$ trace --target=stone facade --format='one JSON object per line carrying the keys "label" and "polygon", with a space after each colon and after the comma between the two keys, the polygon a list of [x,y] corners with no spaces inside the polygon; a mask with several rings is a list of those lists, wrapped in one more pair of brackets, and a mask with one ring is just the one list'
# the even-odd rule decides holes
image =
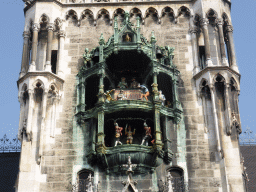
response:
{"label": "stone facade", "polygon": [[[160,133],[153,129],[156,142],[152,147],[157,146],[157,142],[164,143],[164,148],[169,147],[166,140],[170,140],[170,149],[173,155],[170,161],[164,162],[148,171],[135,172],[132,177],[138,181],[136,188],[140,191],[173,191],[163,187],[167,178],[167,174],[181,173],[185,190],[193,192],[221,192],[239,192],[244,191],[243,176],[243,168],[241,162],[238,139],[241,127],[238,102],[240,76],[236,61],[232,32],[233,31],[230,14],[231,1],[217,0],[213,1],[205,0],[140,1],[106,1],[50,0],[31,0],[26,2],[25,14],[24,42],[20,77],[18,81],[19,93],[19,100],[21,105],[19,137],[22,142],[22,146],[19,175],[16,189],[21,192],[36,191],[44,192],[71,191],[73,185],[79,181],[79,175],[85,170],[93,173],[94,191],[121,192],[125,186],[121,183],[129,177],[123,172],[118,173],[101,167],[102,160],[93,159],[94,164],[90,160],[91,151],[101,154],[106,154],[96,147],[100,145],[100,112],[95,116],[85,120],[82,124],[78,122],[78,112],[87,112],[79,109],[80,103],[80,81],[77,75],[84,64],[83,55],[87,47],[89,51],[98,46],[101,33],[106,41],[115,33],[115,23],[119,28],[124,19],[125,10],[129,12],[129,18],[136,28],[137,22],[136,17],[139,17],[140,33],[152,44],[152,30],[156,40],[156,45],[163,47],[168,46],[175,48],[174,53],[173,64],[180,73],[172,86],[177,86],[178,93],[177,101],[181,101],[182,115],[178,122],[174,123],[174,118],[167,115],[161,115],[159,125]],[[163,73],[157,71],[158,78]],[[157,96],[154,91],[159,89],[153,87],[152,91]],[[158,127],[155,121],[152,127]],[[99,90],[99,82],[95,82]],[[103,135],[103,149],[105,144]],[[153,119],[157,116],[155,111]],[[137,102],[136,107],[141,107]],[[161,154],[157,158],[161,160]]]}

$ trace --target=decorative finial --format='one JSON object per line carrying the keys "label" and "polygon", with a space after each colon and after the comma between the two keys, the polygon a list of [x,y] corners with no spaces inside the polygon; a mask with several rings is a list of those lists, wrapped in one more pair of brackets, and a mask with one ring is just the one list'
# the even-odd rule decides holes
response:
{"label": "decorative finial", "polygon": [[140,17],[139,16],[136,18],[137,22],[137,28],[140,28]]}
{"label": "decorative finial", "polygon": [[116,28],[118,28],[117,17],[115,17],[114,20],[114,28],[118,29]]}
{"label": "decorative finial", "polygon": [[124,18],[123,22],[121,26],[122,27],[126,25],[133,26],[133,25],[130,21],[130,15],[128,11],[125,11]]}
{"label": "decorative finial", "polygon": [[101,33],[99,44],[102,45],[106,44],[105,43],[104,36],[103,38],[103,33]]}
{"label": "decorative finial", "polygon": [[155,43],[156,41],[155,34],[154,36],[154,31],[152,31],[151,34],[151,43]]}

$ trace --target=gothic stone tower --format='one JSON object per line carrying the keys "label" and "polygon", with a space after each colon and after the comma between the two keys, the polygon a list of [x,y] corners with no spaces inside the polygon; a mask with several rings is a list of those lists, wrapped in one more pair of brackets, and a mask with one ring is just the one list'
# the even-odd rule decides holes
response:
{"label": "gothic stone tower", "polygon": [[240,76],[236,61],[230,13],[231,4],[230,0],[172,0],[168,1],[76,0],[24,0],[25,4],[25,16],[24,41],[21,70],[18,82],[20,108],[19,138],[22,143],[20,166],[16,188],[20,192],[100,191],[105,192],[138,191],[147,192],[151,191],[232,192],[244,192],[243,167],[240,154],[238,138],[241,130],[238,102]]}

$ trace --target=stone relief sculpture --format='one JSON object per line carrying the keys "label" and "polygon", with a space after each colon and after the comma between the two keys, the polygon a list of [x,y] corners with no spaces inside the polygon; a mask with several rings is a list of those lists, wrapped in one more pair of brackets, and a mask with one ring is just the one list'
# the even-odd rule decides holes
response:
{"label": "stone relief sculpture", "polygon": [[88,184],[86,187],[87,187],[87,188],[86,192],[93,192],[93,189],[94,187],[92,182],[93,178],[91,173],[90,173],[87,179],[89,183]]}
{"label": "stone relief sculpture", "polygon": [[27,130],[27,119],[23,119],[23,122],[22,127],[19,131],[18,137],[20,141],[26,137],[27,137],[26,128]]}
{"label": "stone relief sculpture", "polygon": [[238,136],[240,136],[238,135],[242,133],[242,131],[241,127],[237,120],[235,112],[232,112],[231,117],[232,118],[231,122],[232,120],[231,125],[231,130],[234,129],[236,129]]}
{"label": "stone relief sculpture", "polygon": [[133,180],[132,175],[133,171],[132,169],[138,166],[136,165],[138,164],[132,164],[131,159],[130,155],[129,157],[128,155],[128,160],[127,164],[121,165],[124,167],[128,168],[128,170],[126,172],[128,176],[128,177],[127,181],[122,181],[122,183],[124,186],[123,190],[121,191],[124,192],[128,191],[128,188],[131,187],[134,192],[138,192],[137,188],[136,187],[136,186],[138,182],[135,180]]}

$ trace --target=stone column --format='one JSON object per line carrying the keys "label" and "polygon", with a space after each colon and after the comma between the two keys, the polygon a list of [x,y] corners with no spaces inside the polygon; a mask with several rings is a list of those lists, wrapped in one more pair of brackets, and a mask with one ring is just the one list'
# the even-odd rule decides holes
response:
{"label": "stone column", "polygon": [[209,86],[211,94],[212,107],[214,120],[215,130],[216,137],[217,143],[217,152],[219,156],[219,160],[223,159],[222,158],[222,149],[221,144],[219,131],[218,120],[216,106],[215,89],[214,83]]}
{"label": "stone column", "polygon": [[28,141],[31,141],[32,133],[31,127],[32,125],[33,108],[34,106],[34,91],[33,89],[29,89],[28,91],[29,95],[29,100],[28,111],[27,126],[27,136]]}
{"label": "stone column", "polygon": [[154,121],[155,135],[155,143],[158,147],[159,145],[159,148],[162,148],[162,134],[160,126],[160,105],[156,105],[155,107],[154,114],[154,119],[155,117]]}
{"label": "stone column", "polygon": [[156,58],[156,45],[155,45],[156,43],[156,39],[154,35],[154,31],[151,32],[151,37],[152,51],[152,56],[151,56],[154,61]]}
{"label": "stone column", "polygon": [[105,147],[104,140],[105,136],[104,131],[104,112],[102,108],[100,112],[98,112],[98,127],[97,140],[97,144],[96,146],[97,152],[101,153],[105,153]]}
{"label": "stone column", "polygon": [[158,89],[157,78],[158,73],[157,72],[153,72],[153,82],[152,86],[153,98],[154,101],[158,101],[159,95]]}
{"label": "stone column", "polygon": [[[104,110],[102,107],[98,113],[98,124],[97,143],[97,147],[96,145],[97,152],[101,153],[105,153],[105,147],[104,140],[105,136],[104,131]],[[103,104],[104,104],[104,69],[101,69],[100,72],[99,76],[100,76],[99,81],[99,85],[98,102],[99,106]]]}
{"label": "stone column", "polygon": [[221,18],[217,20],[218,29],[220,44],[221,59],[223,67],[224,66],[229,66],[226,54],[225,45],[224,37],[223,28],[223,18],[222,20]]}
{"label": "stone column", "polygon": [[211,58],[210,49],[209,33],[208,30],[208,23],[209,23],[208,19],[204,18],[201,21],[201,25],[203,30],[204,38],[205,50],[206,62],[206,66],[208,67],[213,65]]}
{"label": "stone column", "polygon": [[86,105],[85,102],[86,87],[86,82],[84,77],[82,78],[81,91],[81,111],[84,112],[85,110]]}
{"label": "stone column", "polygon": [[52,47],[53,31],[53,24],[48,24],[47,28],[48,30],[48,38],[47,43],[46,58],[46,63],[44,69],[45,71],[52,72],[51,65],[51,57]]}
{"label": "stone column", "polygon": [[207,97],[206,93],[202,93],[202,91],[201,91],[198,93],[200,98],[201,98],[203,107],[203,114],[205,123],[204,132],[207,133],[208,131],[207,126],[208,128],[208,123],[207,112],[207,108],[206,97]]}
{"label": "stone column", "polygon": [[25,75],[27,71],[29,59],[28,60],[29,44],[29,39],[30,35],[29,31],[24,31],[23,34],[24,41],[23,46],[22,60],[21,67],[20,76],[19,76],[20,78],[24,76]]}
{"label": "stone column", "polygon": [[63,71],[63,56],[64,46],[65,32],[62,30],[60,30],[58,34],[59,36],[59,45],[58,54],[57,69],[57,75],[61,76],[62,78],[64,74]]}
{"label": "stone column", "polygon": [[105,102],[104,95],[104,71],[103,73],[104,69],[101,70],[103,70],[99,76],[100,76],[99,81],[99,88],[98,99],[98,103],[104,103]]}
{"label": "stone column", "polygon": [[226,30],[228,38],[229,45],[230,49],[231,61],[231,65],[230,67],[234,70],[239,73],[238,67],[237,64],[235,52],[235,48],[233,38],[233,27],[231,25],[227,25],[226,28]]}
{"label": "stone column", "polygon": [[29,68],[29,72],[36,71],[36,67],[35,62],[36,62],[37,54],[38,38],[38,33],[40,26],[39,24],[34,24],[32,28],[33,30],[32,48],[31,57],[31,63]]}
{"label": "stone column", "polygon": [[45,119],[46,115],[47,99],[48,94],[48,90],[46,89],[44,89],[44,91],[42,99],[42,108],[41,106],[42,114],[41,125],[40,130],[38,130],[40,137],[39,144],[39,148],[37,160],[37,164],[40,164],[41,162],[42,151],[43,143],[43,138],[46,121]]}
{"label": "stone column", "polygon": [[190,29],[192,44],[193,56],[194,62],[194,66],[193,73],[194,75],[198,73],[200,70],[198,56],[199,58],[198,42],[197,36],[198,30],[199,29],[195,26],[194,26]]}
{"label": "stone column", "polygon": [[172,79],[172,84],[173,98],[173,107],[177,109],[182,110],[181,103],[179,102],[178,95],[178,82],[175,76],[173,80]]}
{"label": "stone column", "polygon": [[240,124],[240,128],[241,126],[242,128],[241,121],[239,110],[239,99],[238,98],[240,94],[240,90],[238,90],[237,89],[236,94],[237,92],[235,100],[236,104],[236,108],[237,112],[236,110],[237,114],[237,118],[239,119],[237,119],[239,124]]}
{"label": "stone column", "polygon": [[81,81],[82,81],[80,77],[79,78],[79,82],[77,86],[77,104],[76,111],[77,113],[81,111],[81,106],[80,108],[81,100]]}
{"label": "stone column", "polygon": [[227,123],[226,131],[227,135],[231,135],[231,117],[230,119],[231,115],[230,102],[229,92],[230,88],[230,85],[227,83],[225,87],[225,97],[226,113],[226,118],[227,120],[226,125]]}

